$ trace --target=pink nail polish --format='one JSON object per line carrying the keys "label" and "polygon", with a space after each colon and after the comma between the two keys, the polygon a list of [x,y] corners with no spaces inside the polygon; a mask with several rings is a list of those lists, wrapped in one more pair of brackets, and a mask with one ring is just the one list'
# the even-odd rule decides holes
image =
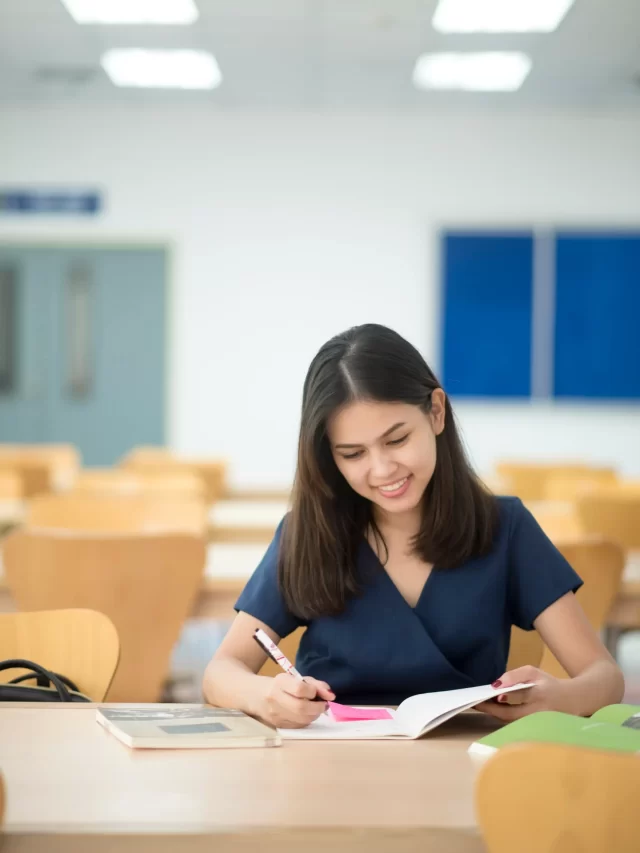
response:
{"label": "pink nail polish", "polygon": [[491,686],[494,688],[497,688],[501,686],[502,684],[501,680],[497,679],[499,680],[494,681]]}

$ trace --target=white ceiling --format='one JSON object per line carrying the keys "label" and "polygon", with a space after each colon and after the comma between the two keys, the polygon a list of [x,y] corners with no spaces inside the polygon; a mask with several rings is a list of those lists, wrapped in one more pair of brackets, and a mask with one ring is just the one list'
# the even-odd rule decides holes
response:
{"label": "white ceiling", "polygon": [[[419,110],[427,106],[495,106],[640,107],[640,0],[577,0],[556,33],[529,35],[481,35],[447,36],[436,33],[429,25],[437,0],[196,0],[201,18],[189,27],[124,27],[82,26],[75,23],[59,0],[0,0],[0,102],[28,103],[41,102],[121,103],[196,102],[227,109],[388,109]],[[520,91],[511,94],[427,93],[414,91],[410,79],[417,55],[428,50],[522,49],[532,55],[533,69]],[[207,49],[215,54],[224,76],[220,89],[207,92],[170,92],[123,90],[112,85],[98,63],[105,48],[133,46]]]}

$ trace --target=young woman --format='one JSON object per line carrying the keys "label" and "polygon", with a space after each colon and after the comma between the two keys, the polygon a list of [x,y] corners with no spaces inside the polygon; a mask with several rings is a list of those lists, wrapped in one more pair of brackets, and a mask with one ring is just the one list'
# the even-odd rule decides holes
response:
{"label": "young woman", "polygon": [[[536,686],[478,707],[505,722],[544,708],[588,716],[603,705],[620,701],[624,690],[622,674],[590,626],[574,594],[582,582],[517,498],[496,498],[485,489],[467,462],[448,398],[418,351],[394,331],[379,325],[361,325],[335,337],[320,349],[309,369],[304,386],[297,468],[291,510],[236,604],[237,617],[206,671],[203,692],[211,704],[239,708],[276,726],[307,726],[333,699],[352,704],[396,704],[412,694],[494,683],[505,686],[525,681]],[[537,631],[571,677],[562,681],[531,666],[505,673],[512,625]],[[257,675],[266,657],[251,635],[259,626],[277,642],[300,626],[306,626],[296,661],[304,682],[284,673],[272,679]]]}

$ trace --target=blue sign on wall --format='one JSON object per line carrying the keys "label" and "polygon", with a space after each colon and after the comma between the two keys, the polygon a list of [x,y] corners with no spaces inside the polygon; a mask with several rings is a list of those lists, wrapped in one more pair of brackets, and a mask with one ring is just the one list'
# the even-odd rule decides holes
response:
{"label": "blue sign on wall", "polygon": [[92,190],[85,191],[0,189],[0,215],[32,215],[36,214],[75,215],[85,216],[94,215],[99,212],[102,206],[102,196],[100,192]]}

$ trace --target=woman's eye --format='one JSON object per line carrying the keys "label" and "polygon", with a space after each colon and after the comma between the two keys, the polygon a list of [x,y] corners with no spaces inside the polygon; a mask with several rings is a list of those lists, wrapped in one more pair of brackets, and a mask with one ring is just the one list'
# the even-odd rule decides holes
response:
{"label": "woman's eye", "polygon": [[408,439],[409,435],[408,434],[403,437],[398,439],[397,439],[389,441],[388,444],[393,446],[397,446],[402,444]]}
{"label": "woman's eye", "polygon": [[359,458],[362,454],[362,451],[357,451],[351,454],[343,454],[343,458],[346,460],[351,460]]}

